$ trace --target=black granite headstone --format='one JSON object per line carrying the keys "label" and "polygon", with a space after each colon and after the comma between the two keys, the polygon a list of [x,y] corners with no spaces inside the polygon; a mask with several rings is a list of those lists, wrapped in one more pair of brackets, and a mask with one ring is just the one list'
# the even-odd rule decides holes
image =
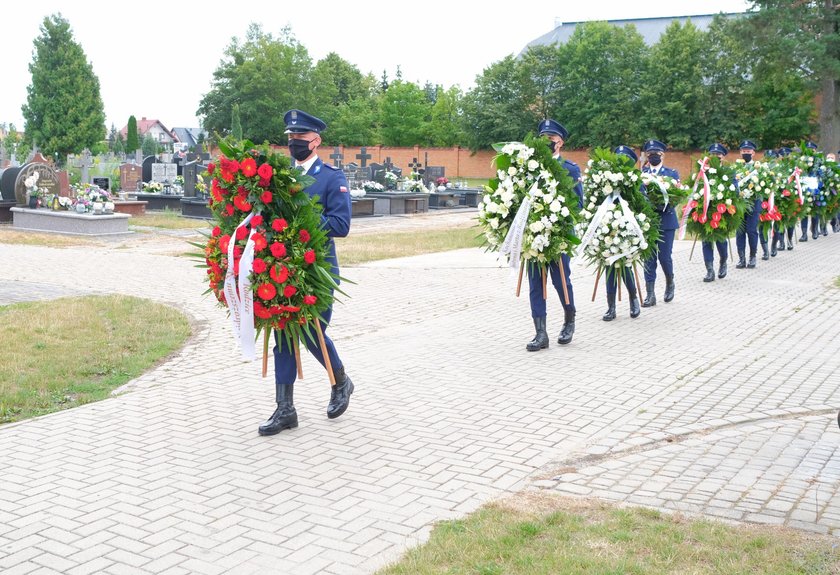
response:
{"label": "black granite headstone", "polygon": [[143,159],[142,166],[142,182],[152,182],[152,164],[157,163],[157,158],[154,156],[148,156]]}
{"label": "black granite headstone", "polygon": [[92,180],[93,185],[97,186],[102,189],[106,191],[110,191],[110,177],[93,177]]}
{"label": "black granite headstone", "polygon": [[15,182],[18,174],[22,168],[20,167],[12,167],[4,170],[0,178],[0,197],[4,201],[16,201],[15,190]]}

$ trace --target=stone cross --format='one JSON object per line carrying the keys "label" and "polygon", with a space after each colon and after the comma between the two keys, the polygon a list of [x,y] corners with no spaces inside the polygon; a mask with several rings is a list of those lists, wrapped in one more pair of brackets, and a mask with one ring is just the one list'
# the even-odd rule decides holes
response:
{"label": "stone cross", "polygon": [[329,156],[333,161],[333,165],[341,169],[343,162],[343,155],[340,151],[340,148],[338,146],[334,146],[334,152]]}
{"label": "stone cross", "polygon": [[142,150],[138,148],[135,152],[135,156],[134,161],[137,165],[142,165],[143,161]]}
{"label": "stone cross", "polygon": [[79,160],[74,166],[82,169],[81,177],[81,181],[84,185],[90,183],[89,174],[89,169],[93,164],[90,152],[86,147],[83,151],[82,156]]}
{"label": "stone cross", "polygon": [[393,169],[393,164],[390,157],[386,157],[385,161],[383,165],[385,171],[392,171]]}
{"label": "stone cross", "polygon": [[415,156],[410,163],[408,165],[412,170],[414,172],[418,172],[420,167],[423,165],[418,162],[418,160]]}
{"label": "stone cross", "polygon": [[368,159],[372,158],[372,155],[367,153],[366,147],[361,147],[360,154],[356,154],[356,158],[361,160],[361,167],[366,167]]}

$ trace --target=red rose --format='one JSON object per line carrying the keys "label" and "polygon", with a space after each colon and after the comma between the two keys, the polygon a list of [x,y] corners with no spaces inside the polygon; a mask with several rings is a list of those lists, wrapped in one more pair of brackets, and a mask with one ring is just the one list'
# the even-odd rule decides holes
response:
{"label": "red rose", "polygon": [[769,208],[769,203],[766,201],[762,201],[761,206],[765,210]]}
{"label": "red rose", "polygon": [[271,192],[266,190],[260,195],[260,198],[263,203],[268,204],[272,202],[273,196]]}
{"label": "red rose", "polygon": [[277,264],[276,266],[272,266],[269,272],[270,278],[274,281],[279,284],[283,284],[287,281],[289,274],[289,269],[285,266],[279,266],[279,272]]}
{"label": "red rose", "polygon": [[254,272],[259,274],[265,272],[267,268],[267,265],[264,260],[256,257],[253,261],[252,268]]}
{"label": "red rose", "polygon": [[719,203],[717,206],[717,212],[719,213],[723,213],[727,210],[727,206],[723,203]]}
{"label": "red rose", "polygon": [[309,233],[306,229],[301,229],[299,232],[299,239],[301,243],[305,243],[309,241],[311,237]]}
{"label": "red rose", "polygon": [[270,251],[275,258],[280,258],[285,257],[287,252],[284,244],[279,242],[273,242],[270,247]]}
{"label": "red rose", "polygon": [[291,298],[297,292],[297,288],[293,286],[289,285],[287,285],[284,289],[283,295],[287,298]]}
{"label": "red rose", "polygon": [[782,195],[786,197],[790,196],[790,192],[787,190],[783,190]]}
{"label": "red rose", "polygon": [[243,175],[247,177],[253,177],[257,172],[256,163],[253,158],[246,158],[240,164]]}
{"label": "red rose", "polygon": [[217,227],[214,227],[211,233],[212,237],[217,237],[221,235],[221,229],[219,226],[215,226]]}
{"label": "red rose", "polygon": [[256,215],[252,217],[251,222],[250,222],[252,227],[257,227],[262,225],[264,221],[264,220],[262,215]]}
{"label": "red rose", "polygon": [[216,167],[215,163],[211,162],[209,162],[207,168],[208,174],[212,176],[214,172]]}
{"label": "red rose", "polygon": [[305,295],[303,298],[303,303],[306,305],[314,305],[317,301],[317,300],[316,296],[310,295]]}
{"label": "red rose", "polygon": [[315,250],[309,250],[305,252],[304,257],[304,261],[308,264],[313,264],[316,260],[316,255],[314,251]]}
{"label": "red rose", "polygon": [[276,289],[273,284],[269,283],[263,283],[257,290],[257,295],[261,298],[266,301],[271,300],[276,294]]}
{"label": "red rose", "polygon": [[232,216],[235,212],[234,206],[230,204],[226,204],[225,207],[228,216]]}
{"label": "red rose", "polygon": [[255,249],[258,252],[264,250],[267,246],[267,241],[263,235],[256,232],[252,237],[254,243]]}
{"label": "red rose", "polygon": [[220,249],[223,253],[227,253],[231,237],[229,235],[225,235],[219,238],[219,245]]}
{"label": "red rose", "polygon": [[265,163],[260,165],[257,171],[257,173],[262,180],[270,180],[273,174],[273,169],[271,165]]}
{"label": "red rose", "polygon": [[236,229],[235,235],[237,240],[241,240],[246,238],[248,234],[248,230],[245,226],[241,226]]}
{"label": "red rose", "polygon": [[288,228],[288,224],[285,219],[281,218],[279,219],[275,219],[271,224],[273,229],[278,232],[281,232]]}
{"label": "red rose", "polygon": [[237,195],[233,200],[234,206],[241,211],[246,212],[251,210],[252,205],[240,196]]}

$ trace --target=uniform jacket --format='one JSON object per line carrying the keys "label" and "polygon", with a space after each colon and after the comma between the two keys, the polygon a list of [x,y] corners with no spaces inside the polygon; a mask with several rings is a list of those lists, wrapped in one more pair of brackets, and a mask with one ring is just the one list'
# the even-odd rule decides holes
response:
{"label": "uniform jacket", "polygon": [[[679,224],[674,205],[670,202],[664,210],[659,210],[661,221],[660,230],[674,230],[679,228]],[[679,180],[679,175],[677,171],[663,166],[656,173]],[[655,171],[649,166],[645,166],[642,171],[645,173],[652,173]]]}
{"label": "uniform jacket", "polygon": [[333,237],[346,237],[349,232],[351,220],[351,200],[347,181],[343,171],[331,165],[323,163],[321,159],[317,158],[306,174],[315,178],[315,182],[305,189],[310,197],[318,196],[318,202],[323,206],[322,221],[322,226],[326,231],[329,239],[328,246],[329,252],[328,259],[331,264],[331,271],[335,274],[339,274],[339,267]]}

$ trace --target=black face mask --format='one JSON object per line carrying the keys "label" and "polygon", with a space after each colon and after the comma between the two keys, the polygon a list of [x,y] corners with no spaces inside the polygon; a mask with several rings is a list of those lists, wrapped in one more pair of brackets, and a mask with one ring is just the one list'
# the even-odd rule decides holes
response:
{"label": "black face mask", "polygon": [[552,154],[555,154],[557,151],[557,142],[552,140],[548,140],[549,150],[550,148]]}
{"label": "black face mask", "polygon": [[657,166],[661,164],[662,160],[662,156],[658,154],[652,154],[648,156],[648,158],[649,163],[653,166]]}
{"label": "black face mask", "polygon": [[749,153],[742,153],[741,155],[743,160],[746,162],[751,162],[753,159],[753,154]]}
{"label": "black face mask", "polygon": [[292,157],[298,162],[302,162],[308,158],[312,153],[309,147],[310,142],[305,140],[295,139],[289,141],[289,149]]}

